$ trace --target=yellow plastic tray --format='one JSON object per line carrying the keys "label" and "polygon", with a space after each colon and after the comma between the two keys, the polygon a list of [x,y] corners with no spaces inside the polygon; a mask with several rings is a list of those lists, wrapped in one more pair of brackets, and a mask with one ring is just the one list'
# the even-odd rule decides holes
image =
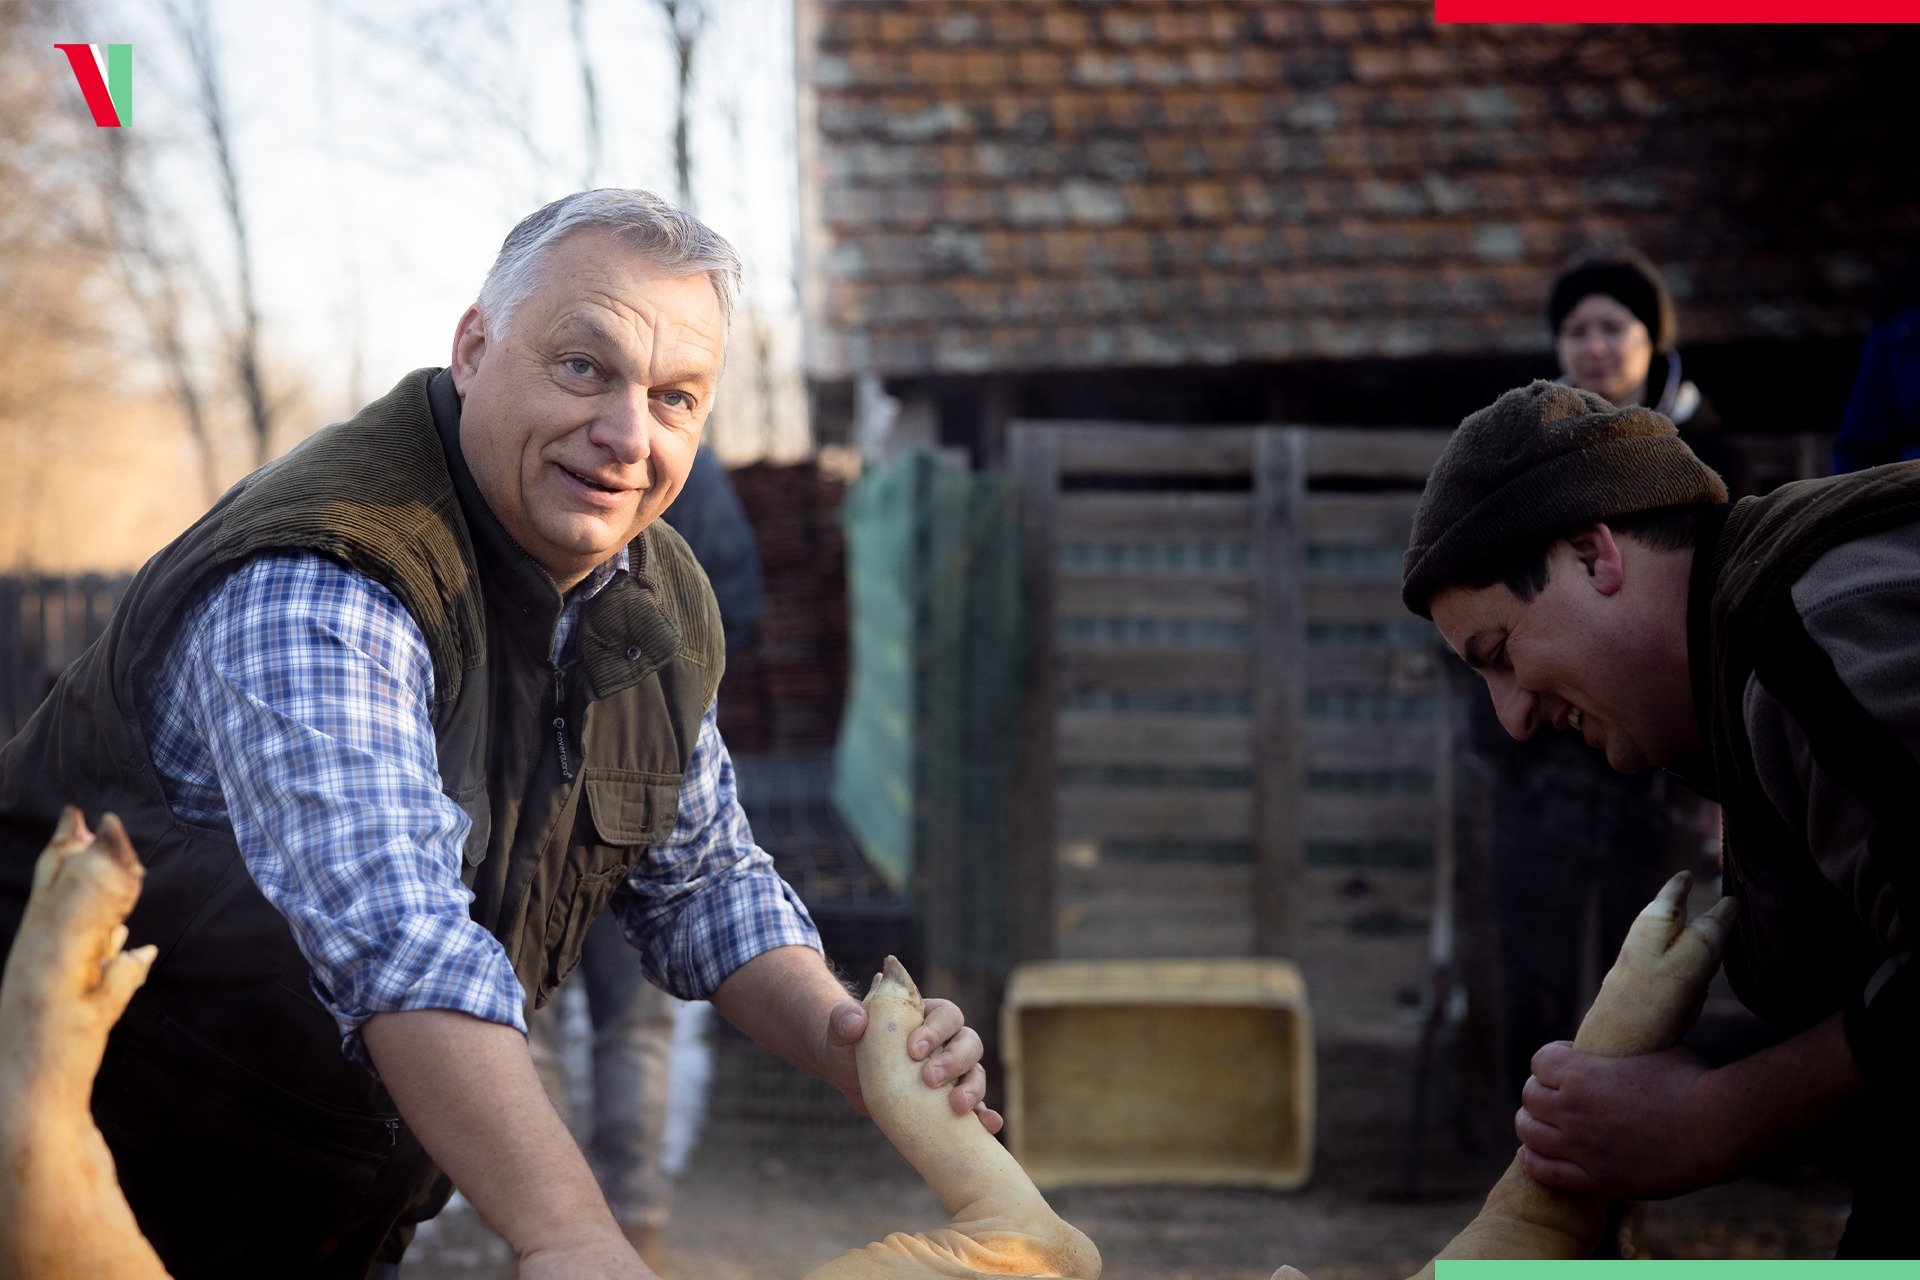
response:
{"label": "yellow plastic tray", "polygon": [[1036,962],[1019,966],[1011,976],[1002,1010],[1002,1048],[1011,1149],[1037,1185],[1175,1183],[1298,1189],[1310,1178],[1315,1097],[1310,1016],[1303,981],[1291,962],[1243,958]]}

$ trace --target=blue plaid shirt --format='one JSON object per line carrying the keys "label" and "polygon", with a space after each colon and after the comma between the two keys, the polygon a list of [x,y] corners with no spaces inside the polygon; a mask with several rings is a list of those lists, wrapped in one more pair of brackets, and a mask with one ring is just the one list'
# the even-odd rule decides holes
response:
{"label": "blue plaid shirt", "polygon": [[[338,1021],[347,1055],[367,1063],[358,1028],[376,1012],[447,1008],[524,1030],[525,996],[497,939],[468,916],[472,894],[459,877],[469,819],[441,790],[432,725],[433,670],[424,637],[395,595],[370,579],[316,554],[271,554],[248,561],[191,608],[159,669],[143,711],[153,761],[171,809],[182,821],[231,830],[254,881],[287,921],[311,968],[313,990]],[[784,945],[820,945],[807,911],[757,847],[737,800],[733,768],[709,707],[681,788],[677,826],[669,839],[648,848],[610,903],[651,981],[684,998],[704,999],[734,970],[760,953]],[[556,631],[553,658],[564,657],[580,607],[625,568],[624,553],[570,593]]]}

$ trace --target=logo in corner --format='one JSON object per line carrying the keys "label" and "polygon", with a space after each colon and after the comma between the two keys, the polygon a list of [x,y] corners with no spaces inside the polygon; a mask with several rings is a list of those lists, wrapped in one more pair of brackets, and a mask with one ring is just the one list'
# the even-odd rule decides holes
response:
{"label": "logo in corner", "polygon": [[61,43],[53,46],[67,57],[97,127],[124,127],[132,123],[132,47],[130,43],[109,44]]}

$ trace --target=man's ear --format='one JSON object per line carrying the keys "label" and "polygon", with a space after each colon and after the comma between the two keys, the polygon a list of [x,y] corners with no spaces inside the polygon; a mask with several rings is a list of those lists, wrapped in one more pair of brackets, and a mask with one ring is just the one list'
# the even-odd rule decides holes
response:
{"label": "man's ear", "polygon": [[1620,545],[1609,526],[1604,523],[1596,523],[1569,536],[1567,540],[1595,590],[1604,595],[1613,595],[1624,585],[1625,572]]}
{"label": "man's ear", "polygon": [[450,369],[457,393],[464,397],[468,383],[474,376],[488,341],[486,321],[477,302],[467,308],[459,320],[454,337]]}

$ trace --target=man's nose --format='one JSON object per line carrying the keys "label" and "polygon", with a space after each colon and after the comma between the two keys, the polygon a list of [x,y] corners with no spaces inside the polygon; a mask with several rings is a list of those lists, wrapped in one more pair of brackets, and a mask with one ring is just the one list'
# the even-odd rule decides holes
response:
{"label": "man's nose", "polygon": [[650,433],[653,424],[648,396],[643,391],[614,399],[608,404],[590,429],[590,440],[608,450],[616,461],[626,464],[638,463],[650,457]]}
{"label": "man's nose", "polygon": [[1508,682],[1504,687],[1494,687],[1490,689],[1496,713],[1502,725],[1513,738],[1522,741],[1529,739],[1537,729],[1539,717],[1539,702],[1535,695]]}

